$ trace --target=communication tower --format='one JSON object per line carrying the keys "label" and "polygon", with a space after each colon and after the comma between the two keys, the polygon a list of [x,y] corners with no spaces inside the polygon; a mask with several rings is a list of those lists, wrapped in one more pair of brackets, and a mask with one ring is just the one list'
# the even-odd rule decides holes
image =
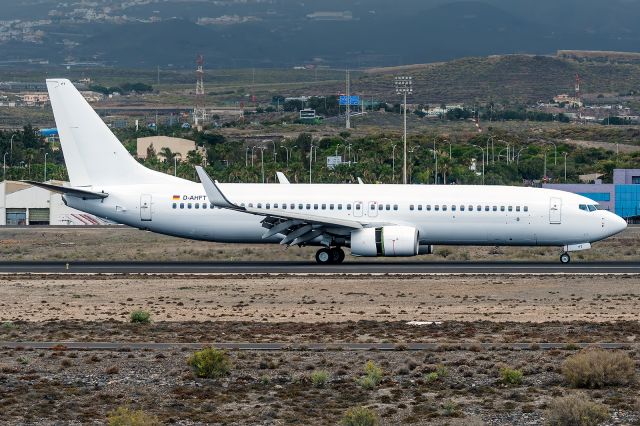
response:
{"label": "communication tower", "polygon": [[204,72],[203,68],[204,64],[204,56],[200,54],[197,56],[196,63],[196,80],[195,103],[193,114],[194,120],[194,124],[198,131],[202,131],[204,121],[206,120],[206,111],[204,105],[204,85],[203,81],[204,77]]}

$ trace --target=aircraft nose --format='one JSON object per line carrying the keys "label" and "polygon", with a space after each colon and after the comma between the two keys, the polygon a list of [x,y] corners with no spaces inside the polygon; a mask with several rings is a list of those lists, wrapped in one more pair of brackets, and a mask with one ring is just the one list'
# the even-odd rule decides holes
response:
{"label": "aircraft nose", "polygon": [[610,213],[607,218],[607,229],[608,227],[612,235],[613,235],[621,232],[627,228],[627,224],[626,220],[617,215],[613,213]]}

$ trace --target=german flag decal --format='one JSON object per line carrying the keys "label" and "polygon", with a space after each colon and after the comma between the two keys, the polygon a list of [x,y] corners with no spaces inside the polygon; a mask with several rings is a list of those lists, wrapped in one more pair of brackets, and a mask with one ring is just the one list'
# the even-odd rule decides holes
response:
{"label": "german flag decal", "polygon": [[180,196],[178,195],[173,195],[173,199],[174,201],[179,200],[180,200]]}

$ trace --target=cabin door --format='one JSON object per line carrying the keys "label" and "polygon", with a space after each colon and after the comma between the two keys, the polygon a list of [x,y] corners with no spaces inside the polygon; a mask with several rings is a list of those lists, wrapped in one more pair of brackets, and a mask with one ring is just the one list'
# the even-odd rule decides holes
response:
{"label": "cabin door", "polygon": [[550,224],[561,224],[561,219],[562,199],[553,197],[550,199],[549,216]]}
{"label": "cabin door", "polygon": [[142,194],[140,200],[140,219],[143,221],[152,221],[152,212],[151,208],[152,202],[152,196],[149,194]]}

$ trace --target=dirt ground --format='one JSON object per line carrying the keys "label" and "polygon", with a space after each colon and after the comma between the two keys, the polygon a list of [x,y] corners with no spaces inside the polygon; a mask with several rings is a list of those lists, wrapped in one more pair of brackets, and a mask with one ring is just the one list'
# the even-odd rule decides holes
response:
{"label": "dirt ground", "polygon": [[[268,261],[314,261],[315,247],[285,249],[277,245],[248,245],[215,243],[189,240],[165,236],[121,226],[99,228],[81,227],[33,227],[11,228],[0,227],[0,261],[50,260],[67,261],[81,260],[100,261]],[[560,247],[512,247],[436,246],[435,254],[404,259],[408,261],[508,261],[513,260],[558,261]],[[640,261],[640,226],[634,226],[615,236],[593,244],[592,250],[572,253],[572,261]],[[348,255],[346,262],[356,262],[360,260]],[[392,258],[379,258],[377,262],[394,261]],[[362,258],[366,262],[372,259]]]}

